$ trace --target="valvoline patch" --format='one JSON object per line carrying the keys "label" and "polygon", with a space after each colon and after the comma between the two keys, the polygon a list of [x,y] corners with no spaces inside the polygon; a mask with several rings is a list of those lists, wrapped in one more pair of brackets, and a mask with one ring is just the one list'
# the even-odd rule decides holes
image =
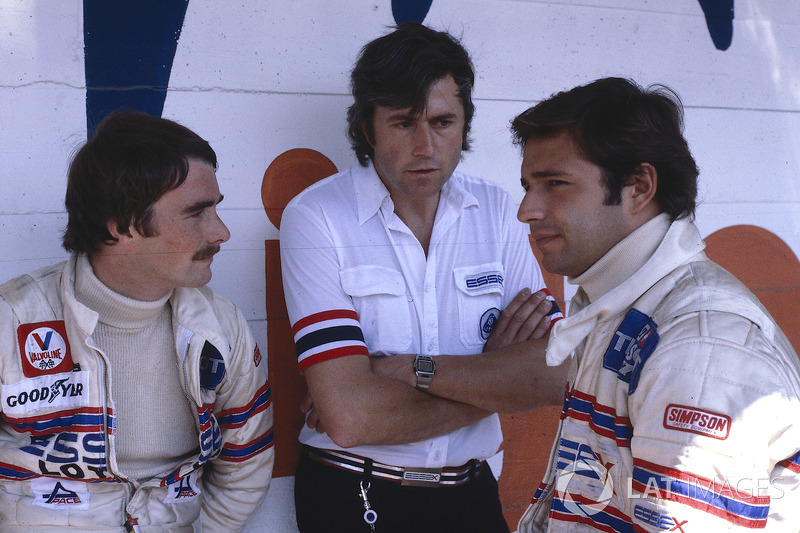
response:
{"label": "valvoline patch", "polygon": [[634,393],[637,387],[641,371],[646,361],[654,351],[660,339],[656,324],[651,317],[633,308],[626,315],[615,333],[604,355],[603,364],[604,368],[616,372],[620,379],[629,384],[628,391],[629,395]]}
{"label": "valvoline patch", "polygon": [[71,371],[73,366],[70,348],[66,332],[64,321],[48,321],[36,323],[21,324],[17,330],[23,372],[26,377],[34,377]]}

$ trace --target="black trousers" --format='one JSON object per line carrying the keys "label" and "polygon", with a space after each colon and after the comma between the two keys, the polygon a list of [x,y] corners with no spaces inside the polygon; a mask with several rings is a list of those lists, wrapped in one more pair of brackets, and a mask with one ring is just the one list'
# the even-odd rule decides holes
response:
{"label": "black trousers", "polygon": [[[484,463],[478,475],[463,485],[455,487],[405,487],[398,482],[371,478],[368,499],[378,517],[375,523],[376,533],[510,533],[502,513],[497,483],[488,464]],[[365,509],[360,494],[360,485],[363,475],[320,463],[303,453],[295,473],[295,500],[298,526],[301,533],[369,533],[370,529],[363,517]]]}

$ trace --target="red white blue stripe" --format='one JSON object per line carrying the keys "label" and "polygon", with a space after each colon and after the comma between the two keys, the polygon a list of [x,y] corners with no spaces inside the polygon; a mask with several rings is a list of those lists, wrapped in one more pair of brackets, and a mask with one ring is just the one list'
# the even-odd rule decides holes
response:
{"label": "red white blue stripe", "polygon": [[659,498],[680,503],[721,518],[733,524],[754,529],[766,527],[770,504],[770,498],[739,491],[729,483],[702,478],[689,473],[666,467],[635,458],[634,463],[632,488],[641,493],[654,495],[657,489]]}
{"label": "red white blue stripe", "polygon": [[324,361],[350,355],[369,355],[357,315],[353,310],[332,310],[314,314],[297,321],[292,328],[298,360],[299,372],[312,365]]}

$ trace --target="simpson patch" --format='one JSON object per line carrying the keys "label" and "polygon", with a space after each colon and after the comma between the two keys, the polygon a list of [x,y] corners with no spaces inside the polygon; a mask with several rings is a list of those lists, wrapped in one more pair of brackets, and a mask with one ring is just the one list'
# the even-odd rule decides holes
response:
{"label": "simpson patch", "polygon": [[705,436],[721,440],[727,439],[730,431],[731,419],[729,416],[693,407],[671,404],[665,410],[663,422],[664,428],[675,430],[688,432]]}

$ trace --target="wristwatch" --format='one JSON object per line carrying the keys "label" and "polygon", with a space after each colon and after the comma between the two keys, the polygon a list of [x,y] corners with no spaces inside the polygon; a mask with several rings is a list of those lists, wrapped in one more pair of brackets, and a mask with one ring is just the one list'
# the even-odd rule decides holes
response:
{"label": "wristwatch", "polygon": [[416,376],[416,388],[426,393],[435,374],[436,367],[434,359],[430,356],[417,354],[415,358],[414,363],[414,372]]}

